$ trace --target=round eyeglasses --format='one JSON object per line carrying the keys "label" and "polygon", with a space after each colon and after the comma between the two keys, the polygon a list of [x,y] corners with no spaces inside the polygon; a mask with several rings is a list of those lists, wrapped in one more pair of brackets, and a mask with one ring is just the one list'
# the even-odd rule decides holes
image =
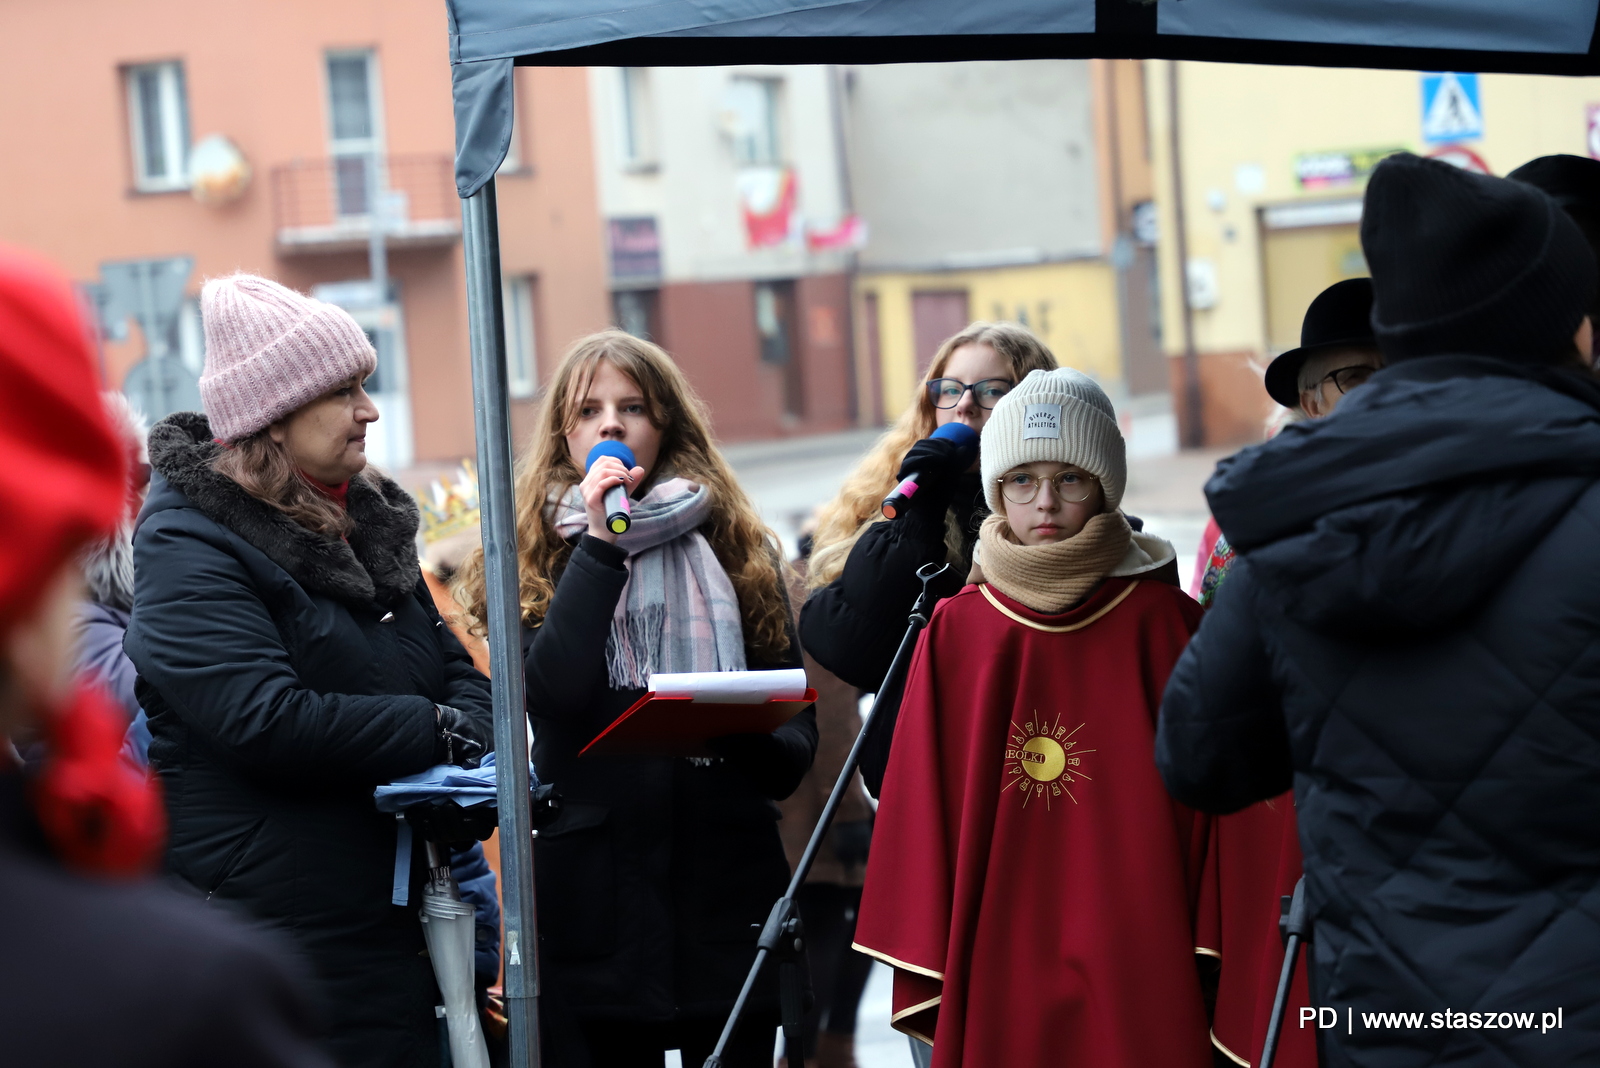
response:
{"label": "round eyeglasses", "polygon": [[1005,500],[1015,504],[1028,504],[1034,500],[1045,482],[1051,483],[1056,499],[1065,503],[1080,503],[1091,496],[1098,481],[1095,477],[1082,472],[1069,470],[1047,477],[1041,477],[1025,471],[1014,471],[998,479]]}
{"label": "round eyeglasses", "polygon": [[1352,389],[1366,382],[1378,368],[1366,365],[1356,365],[1336,369],[1323,376],[1317,384],[1331,380],[1341,394],[1347,393]]}
{"label": "round eyeglasses", "polygon": [[958,406],[963,396],[968,390],[972,391],[976,403],[983,409],[990,409],[1014,387],[1014,381],[1004,378],[992,378],[969,384],[953,378],[939,378],[927,382],[928,393],[935,407],[941,409],[952,409]]}

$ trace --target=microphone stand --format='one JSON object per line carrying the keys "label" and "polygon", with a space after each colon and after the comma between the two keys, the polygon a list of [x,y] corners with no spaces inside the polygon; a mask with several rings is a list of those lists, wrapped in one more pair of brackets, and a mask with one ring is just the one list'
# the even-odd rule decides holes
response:
{"label": "microphone stand", "polygon": [[1286,950],[1271,1012],[1259,1068],[1270,1068],[1275,1061],[1281,1028],[1286,1013],[1293,972],[1302,944],[1310,941],[1310,926],[1304,891],[1304,876],[1300,877],[1291,896],[1282,897],[1283,914],[1280,920],[1280,928],[1285,938]]}
{"label": "microphone stand", "polygon": [[801,1049],[802,996],[800,961],[804,946],[804,933],[795,898],[803,885],[858,766],[861,749],[885,696],[894,694],[901,677],[906,671],[919,634],[928,621],[929,583],[950,568],[950,564],[927,564],[916,571],[923,587],[910,613],[907,629],[808,842],[783,896],[775,903],[758,937],[756,956],[715,1047],[702,1068],[722,1068],[722,1059],[768,957],[776,958],[779,970],[779,996],[783,1030],[789,1050]]}

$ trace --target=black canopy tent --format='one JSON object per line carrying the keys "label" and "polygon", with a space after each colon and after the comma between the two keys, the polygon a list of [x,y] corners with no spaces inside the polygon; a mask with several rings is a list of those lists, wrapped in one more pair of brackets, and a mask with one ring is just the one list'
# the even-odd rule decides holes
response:
{"label": "black canopy tent", "polygon": [[[1144,58],[1271,64],[1575,75],[1600,74],[1599,0],[872,0],[447,0],[456,124],[456,179],[463,217],[484,551],[490,591],[489,640],[493,678],[496,748],[503,753],[526,749],[527,732],[518,641],[519,601],[494,174],[508,151],[512,132],[512,78],[514,65],[714,65],[740,63],[867,63],[1042,58]],[[514,1065],[538,1065],[536,925],[526,764],[503,760],[500,799],[505,938],[505,979]]]}

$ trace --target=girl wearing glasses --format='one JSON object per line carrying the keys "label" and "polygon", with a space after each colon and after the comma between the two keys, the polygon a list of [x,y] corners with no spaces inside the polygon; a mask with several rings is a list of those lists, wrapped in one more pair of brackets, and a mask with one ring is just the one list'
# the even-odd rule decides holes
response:
{"label": "girl wearing glasses", "polygon": [[1169,800],[1152,758],[1156,715],[1167,676],[1200,620],[1201,608],[1159,575],[1173,559],[1172,547],[1160,539],[1134,532],[1118,508],[1125,484],[1125,449],[1111,404],[1095,382],[1071,369],[1032,373],[996,406],[981,436],[981,476],[991,515],[982,523],[979,552],[982,579],[938,605],[913,657],[881,800],[856,932],[857,947],[894,967],[894,1026],[933,1044],[932,1068],[1034,1068],[1102,1064],[1205,1068],[1212,1064],[1206,1010],[1195,957],[1194,914],[1204,857],[1206,818]]}
{"label": "girl wearing glasses", "polygon": [[[958,420],[981,432],[997,402],[1030,372],[1058,366],[1052,352],[1029,330],[1016,324],[979,321],[942,343],[911,405],[869,453],[820,516],[808,578],[812,591],[801,612],[800,633],[803,646],[822,666],[860,690],[877,691],[888,669],[921,586],[914,573],[923,564],[948,561],[953,567],[935,585],[935,594],[945,598],[960,589],[970,568],[979,524],[988,512],[975,464],[946,441],[929,437],[939,427]],[[898,520],[885,522],[879,503],[912,470],[922,475],[918,491]],[[863,756],[862,773],[868,787],[876,793],[887,757],[890,730],[879,729]]]}

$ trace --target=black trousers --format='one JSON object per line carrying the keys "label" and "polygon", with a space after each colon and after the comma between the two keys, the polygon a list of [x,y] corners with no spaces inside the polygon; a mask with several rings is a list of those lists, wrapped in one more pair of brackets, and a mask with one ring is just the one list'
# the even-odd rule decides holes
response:
{"label": "black trousers", "polygon": [[[663,1068],[665,1050],[680,1049],[683,1068],[700,1068],[711,1053],[725,1023],[725,1017],[659,1023],[607,1022],[580,1024],[588,1046],[590,1068]],[[771,1068],[778,1021],[769,1014],[746,1013],[721,1061],[726,1068]]]}

